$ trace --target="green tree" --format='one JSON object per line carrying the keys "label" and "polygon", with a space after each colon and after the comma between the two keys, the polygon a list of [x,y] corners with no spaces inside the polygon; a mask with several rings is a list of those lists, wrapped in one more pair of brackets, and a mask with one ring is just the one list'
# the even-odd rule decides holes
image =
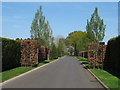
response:
{"label": "green tree", "polygon": [[42,7],[41,5],[39,11],[38,9],[35,15],[35,18],[34,18],[32,23],[30,32],[31,34],[31,38],[37,40],[38,40],[38,46],[43,46],[41,45],[45,46],[49,46],[51,44],[52,34],[52,28],[51,30],[48,20],[46,23],[45,18],[45,16],[43,16]]}
{"label": "green tree", "polygon": [[65,49],[65,39],[64,38],[60,38],[58,42],[58,47],[57,48],[58,52],[58,56],[63,56],[63,53]]}
{"label": "green tree", "polygon": [[[47,50],[51,50],[50,49],[53,39],[52,32],[52,28],[51,30],[48,20],[46,23],[45,16],[43,16],[42,7],[41,5],[39,10],[37,10],[37,13],[36,11],[35,16],[32,22],[31,27],[30,34],[31,32],[31,39],[36,40],[37,40],[37,45],[38,47],[43,46],[47,47],[49,49]],[[48,54],[48,60],[49,58],[49,53]],[[47,51],[49,52],[50,52],[50,51]]]}
{"label": "green tree", "polygon": [[69,46],[68,51],[70,54],[71,55],[72,55],[74,51],[73,48],[74,47],[70,47]]}
{"label": "green tree", "polygon": [[16,40],[21,40],[18,38],[16,38]]}
{"label": "green tree", "polygon": [[27,38],[27,40],[32,40],[29,38]]}
{"label": "green tree", "polygon": [[52,43],[51,48],[50,55],[50,59],[57,59],[58,58],[58,54],[57,49],[54,43]]}
{"label": "green tree", "polygon": [[105,35],[106,24],[105,26],[103,21],[104,20],[100,18],[98,14],[98,8],[95,8],[94,12],[91,16],[90,22],[88,19],[87,22],[86,29],[87,33],[87,37],[92,41],[98,42],[103,40],[103,39]]}
{"label": "green tree", "polygon": [[71,32],[67,37],[66,40],[66,44],[69,48],[71,45],[74,49],[74,55],[77,55],[79,51],[82,51],[84,47],[84,51],[86,49],[85,46],[87,47],[86,44],[87,46],[87,42],[88,42],[86,37],[87,33],[82,31],[73,31],[75,32]]}
{"label": "green tree", "polygon": [[38,40],[38,45],[41,45],[39,46],[44,45],[44,41],[43,38],[44,36],[43,35],[45,23],[45,17],[41,14],[43,14],[42,10],[42,6],[41,5],[39,10],[37,10],[37,13],[36,11],[35,16],[32,23],[30,32],[31,34],[31,38],[34,39]]}

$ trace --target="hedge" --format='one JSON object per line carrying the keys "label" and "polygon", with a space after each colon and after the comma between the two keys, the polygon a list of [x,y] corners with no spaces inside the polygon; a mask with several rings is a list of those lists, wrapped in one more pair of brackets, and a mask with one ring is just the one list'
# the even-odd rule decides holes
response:
{"label": "hedge", "polygon": [[104,63],[104,69],[109,70],[107,71],[111,71],[117,74],[118,74],[119,71],[120,73],[120,68],[119,70],[120,66],[119,63],[120,65],[120,35],[117,37],[113,38],[109,40],[107,45],[105,58]]}
{"label": "hedge", "polygon": [[48,49],[44,46],[40,46],[39,48],[38,61],[39,62],[40,62],[47,59]]}
{"label": "hedge", "polygon": [[2,71],[8,70],[16,67],[20,66],[20,42],[15,40],[7,39],[5,38],[0,38],[1,39],[2,39]]}

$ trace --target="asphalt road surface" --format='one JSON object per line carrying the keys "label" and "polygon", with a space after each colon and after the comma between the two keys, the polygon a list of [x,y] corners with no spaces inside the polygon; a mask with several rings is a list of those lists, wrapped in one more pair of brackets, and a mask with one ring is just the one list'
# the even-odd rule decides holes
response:
{"label": "asphalt road surface", "polygon": [[41,68],[32,72],[28,74],[13,80],[7,83],[2,86],[4,88],[103,88],[95,78],[85,69],[75,57],[69,56],[65,56],[67,57],[61,58],[57,61]]}

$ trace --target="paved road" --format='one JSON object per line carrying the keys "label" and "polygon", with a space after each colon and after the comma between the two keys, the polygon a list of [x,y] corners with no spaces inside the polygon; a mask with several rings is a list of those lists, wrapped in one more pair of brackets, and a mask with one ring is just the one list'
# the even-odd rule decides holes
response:
{"label": "paved road", "polygon": [[3,88],[103,88],[91,74],[85,69],[83,67],[77,59],[76,61],[76,58],[71,56],[67,56],[63,58],[62,58],[55,62],[43,67],[28,74],[11,81],[10,82],[3,85]]}

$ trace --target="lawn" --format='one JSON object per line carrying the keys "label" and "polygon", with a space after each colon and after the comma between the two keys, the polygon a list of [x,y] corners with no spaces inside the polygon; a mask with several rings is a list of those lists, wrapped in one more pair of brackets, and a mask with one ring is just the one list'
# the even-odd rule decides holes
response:
{"label": "lawn", "polygon": [[5,71],[1,73],[0,74],[0,82],[3,82],[14,77],[26,72],[33,69],[43,65],[50,62],[57,60],[55,59],[51,60],[45,60],[39,63],[37,66],[33,67],[19,67],[9,70]]}
{"label": "lawn", "polygon": [[[93,73],[95,73],[93,74],[97,76],[95,77],[98,77],[104,84],[110,88],[114,89],[118,88],[118,84],[120,87],[119,83],[120,85],[120,79],[115,76],[114,76],[108,72],[104,70],[100,69],[89,69],[88,66],[88,60],[85,58],[83,58],[79,56],[77,56],[78,59],[81,63],[82,61],[82,65],[83,63],[86,67],[87,66],[88,69]],[[118,89],[120,90],[120,88]]]}
{"label": "lawn", "polygon": [[16,68],[2,72],[1,74],[0,72],[0,77],[2,74],[2,82],[9,79],[19,75],[30,70],[34,68],[35,67],[18,67]]}
{"label": "lawn", "polygon": [[110,88],[118,88],[118,81],[119,79],[111,74],[104,70],[98,69],[90,69],[90,71],[92,71],[104,84]]}

